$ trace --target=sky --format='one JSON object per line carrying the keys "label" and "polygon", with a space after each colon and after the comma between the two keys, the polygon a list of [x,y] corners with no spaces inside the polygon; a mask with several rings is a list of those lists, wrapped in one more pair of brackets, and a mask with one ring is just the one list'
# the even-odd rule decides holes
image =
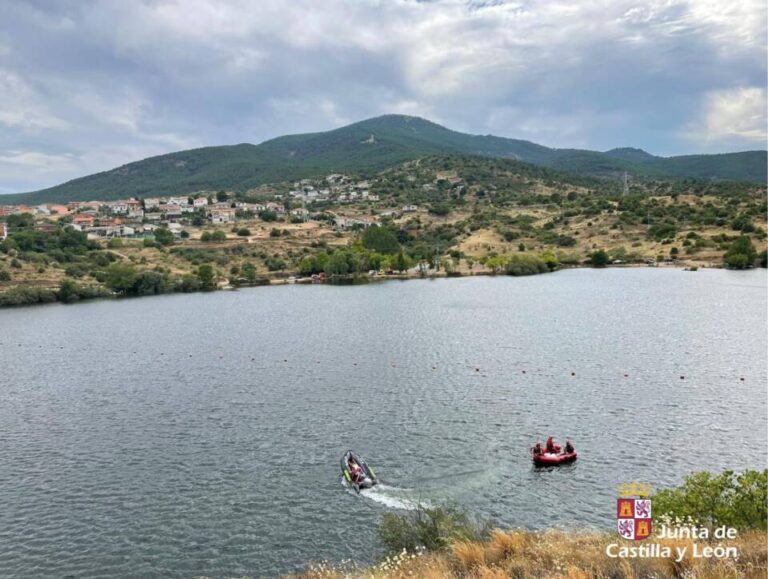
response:
{"label": "sky", "polygon": [[549,146],[602,150],[629,145],[662,155],[726,152],[766,148],[767,10],[764,0],[559,1],[397,0],[78,0],[0,0],[0,193],[31,191],[151,156],[201,146],[261,141],[285,134],[326,130],[385,113],[415,114],[459,131],[526,139]]}

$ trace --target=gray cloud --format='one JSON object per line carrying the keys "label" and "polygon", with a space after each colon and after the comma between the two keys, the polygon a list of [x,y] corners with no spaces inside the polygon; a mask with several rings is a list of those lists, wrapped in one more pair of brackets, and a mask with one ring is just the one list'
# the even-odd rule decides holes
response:
{"label": "gray cloud", "polygon": [[765,148],[766,12],[764,2],[751,0],[728,4],[715,0],[681,0],[564,2],[553,0],[507,2],[334,0],[319,3],[310,1],[176,0],[58,2],[1,0],[3,17],[0,27],[0,191],[30,190],[160,153],[204,145],[259,141],[286,133],[324,130],[381,113],[398,112],[424,116],[459,130],[524,138],[550,145],[601,149],[632,145],[662,154]]}

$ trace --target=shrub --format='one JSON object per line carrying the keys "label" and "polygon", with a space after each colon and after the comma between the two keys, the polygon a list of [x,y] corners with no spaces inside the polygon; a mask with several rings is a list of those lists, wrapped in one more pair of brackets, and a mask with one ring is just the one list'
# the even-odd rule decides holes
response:
{"label": "shrub", "polygon": [[156,229],[154,233],[155,241],[159,244],[163,246],[168,246],[173,244],[175,240],[174,234],[167,228],[162,227],[157,229]]}
{"label": "shrub", "polygon": [[272,222],[277,221],[278,216],[276,212],[271,210],[259,211],[258,215],[260,219],[266,222]]}
{"label": "shrub", "polygon": [[11,280],[11,276],[9,272],[4,269],[0,268],[0,282],[3,281],[9,281]]}
{"label": "shrub", "polygon": [[753,266],[757,258],[757,252],[750,238],[746,236],[739,236],[730,246],[724,256],[725,263],[729,268],[736,269],[743,269]]}
{"label": "shrub", "polygon": [[446,204],[437,204],[429,207],[428,212],[437,216],[446,216],[450,214],[451,210],[450,206]]}
{"label": "shrub", "polygon": [[740,529],[765,529],[768,524],[768,469],[761,471],[748,470],[738,475],[729,470],[715,476],[705,471],[686,476],[684,484],[676,488],[662,490],[653,497],[654,515],[667,515],[672,518],[692,519],[696,524],[716,526],[723,525]]}
{"label": "shrub", "polygon": [[202,242],[219,241],[226,241],[226,233],[222,230],[218,230],[211,231],[204,231],[200,238]]}
{"label": "shrub", "polygon": [[245,228],[241,228],[237,230],[237,235],[241,237],[246,237],[251,235],[251,231],[249,229]]}
{"label": "shrub", "polygon": [[48,303],[56,301],[57,295],[55,291],[47,288],[23,286],[16,286],[0,294],[0,306],[14,306],[43,303]]}
{"label": "shrub", "polygon": [[87,271],[82,266],[78,265],[73,265],[65,268],[65,275],[71,277],[80,278],[86,275]]}
{"label": "shrub", "polygon": [[[532,275],[551,271],[546,261],[533,255],[523,255],[515,254],[510,256],[504,267],[505,273],[508,275],[517,276]],[[556,256],[552,255],[550,261],[553,264],[552,269],[556,268],[558,264]]]}
{"label": "shrub", "polygon": [[362,237],[363,246],[368,249],[387,255],[395,254],[399,252],[400,246],[396,235],[389,227],[374,226],[367,228]]}
{"label": "shrub", "polygon": [[102,288],[94,286],[81,286],[70,280],[64,280],[61,285],[57,294],[58,300],[64,303],[72,303],[84,299],[90,299],[109,295],[107,291]]}
{"label": "shrub", "polygon": [[281,230],[277,228],[272,228],[270,231],[270,237],[276,238],[281,236],[282,234]]}
{"label": "shrub", "polygon": [[107,245],[108,248],[118,248],[123,247],[124,244],[122,239],[121,238],[113,237],[108,240]]}
{"label": "shrub", "polygon": [[271,257],[267,258],[266,263],[267,267],[269,271],[277,271],[285,269],[286,265],[285,261],[282,258],[274,256],[276,257]]}
{"label": "shrub", "polygon": [[173,283],[174,290],[178,292],[183,292],[185,293],[199,291],[202,286],[200,278],[191,274],[185,274],[175,279]]}
{"label": "shrub", "polygon": [[601,249],[592,253],[590,257],[590,264],[594,267],[599,268],[604,267],[608,264],[610,259],[608,254],[605,250]]}
{"label": "shrub", "polygon": [[417,509],[404,514],[384,513],[378,527],[378,538],[390,552],[401,552],[405,549],[409,552],[414,552],[418,549],[437,551],[447,549],[453,541],[477,541],[488,535],[487,527],[477,525],[466,512],[453,505],[428,508],[420,505]]}
{"label": "shrub", "polygon": [[212,265],[204,264],[198,267],[197,273],[202,289],[207,290],[211,290],[216,288],[216,275]]}

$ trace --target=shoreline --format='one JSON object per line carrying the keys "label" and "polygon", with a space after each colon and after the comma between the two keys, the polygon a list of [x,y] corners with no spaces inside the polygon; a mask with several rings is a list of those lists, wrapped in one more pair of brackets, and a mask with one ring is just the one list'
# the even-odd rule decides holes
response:
{"label": "shoreline", "polygon": [[[528,277],[532,275],[544,275],[566,270],[583,269],[603,270],[608,269],[644,268],[689,271],[705,270],[709,269],[718,270],[729,269],[721,266],[695,266],[680,263],[651,265],[643,264],[613,264],[603,267],[593,267],[586,265],[566,265],[549,272],[521,275],[512,275],[502,272],[488,270],[474,271],[457,271],[449,273],[442,271],[427,273],[411,272],[396,274],[386,274],[350,276],[336,276],[320,279],[287,275],[265,275],[256,283],[236,285],[221,285],[213,289],[189,292],[173,291],[137,296],[128,296],[115,293],[107,293],[65,301],[58,298],[59,288],[29,285],[18,285],[0,293],[0,310],[56,304],[69,305],[77,303],[110,300],[134,299],[186,293],[190,294],[213,293],[260,287],[295,285],[361,285],[391,281],[404,281],[424,279],[439,279],[481,277]],[[27,303],[7,304],[1,301],[3,295],[17,288],[22,288],[41,293],[46,299]],[[97,286],[81,286],[87,288],[94,288]],[[763,269],[756,267],[752,269]]]}

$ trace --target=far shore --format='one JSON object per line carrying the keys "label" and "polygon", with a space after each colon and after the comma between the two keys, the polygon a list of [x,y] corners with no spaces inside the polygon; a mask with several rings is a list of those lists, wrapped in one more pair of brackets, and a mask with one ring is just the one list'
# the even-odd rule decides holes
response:
{"label": "far shore", "polygon": [[[512,276],[505,273],[484,268],[470,270],[464,269],[448,273],[443,270],[438,271],[430,270],[424,272],[414,271],[395,273],[364,274],[355,276],[305,277],[279,272],[274,272],[260,278],[257,283],[242,284],[235,286],[228,284],[219,284],[215,289],[198,291],[189,293],[208,293],[224,291],[234,291],[248,288],[272,286],[321,284],[330,285],[354,285],[398,280],[402,281],[422,279],[438,279],[476,277],[530,277],[528,276]],[[720,265],[692,265],[680,262],[665,263],[651,265],[638,263],[612,264],[599,268],[583,265],[563,265],[550,273],[572,269],[605,269],[636,268],[669,269],[694,272],[700,269],[728,269]],[[107,299],[132,299],[136,297],[148,297],[177,294],[182,292],[167,292],[140,296],[122,296],[115,293],[110,293],[91,298],[84,298],[67,304]],[[0,309],[61,303],[56,297],[57,288],[41,288],[49,291],[54,298],[43,301],[14,305],[0,304]]]}

